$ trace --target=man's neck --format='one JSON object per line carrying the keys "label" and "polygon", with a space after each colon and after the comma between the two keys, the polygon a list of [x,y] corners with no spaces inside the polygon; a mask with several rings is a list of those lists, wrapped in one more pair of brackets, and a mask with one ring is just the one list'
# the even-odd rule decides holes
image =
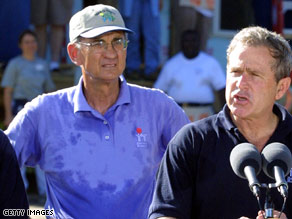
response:
{"label": "man's neck", "polygon": [[273,113],[271,113],[271,115],[264,117],[260,119],[256,118],[254,119],[246,120],[238,118],[233,119],[234,124],[236,125],[239,130],[248,141],[249,142],[256,146],[259,151],[261,151],[264,147],[276,129],[279,121],[279,118]]}
{"label": "man's neck", "polygon": [[99,112],[103,115],[104,115],[109,108],[117,101],[119,95],[120,87],[119,83],[119,79],[115,80],[117,81],[105,82],[101,82],[95,81],[85,82],[84,80],[83,87],[83,91],[86,99],[89,105]]}

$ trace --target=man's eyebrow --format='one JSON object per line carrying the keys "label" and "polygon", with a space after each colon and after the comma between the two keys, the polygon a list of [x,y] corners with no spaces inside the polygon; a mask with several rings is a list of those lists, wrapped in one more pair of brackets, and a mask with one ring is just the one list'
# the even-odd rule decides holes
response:
{"label": "man's eyebrow", "polygon": [[241,71],[245,70],[249,72],[260,72],[262,71],[258,68],[243,67],[239,66],[229,66],[229,69],[233,71]]}
{"label": "man's eyebrow", "polygon": [[246,70],[247,72],[256,73],[260,73],[263,72],[259,69],[255,69],[247,68]]}
{"label": "man's eyebrow", "polygon": [[100,40],[104,40],[100,37],[93,37],[95,38],[90,38],[95,41]]}
{"label": "man's eyebrow", "polygon": [[240,67],[235,66],[228,68],[232,71],[242,71],[242,68]]}
{"label": "man's eyebrow", "polygon": [[[97,41],[105,41],[102,37],[98,36],[98,37],[91,38],[92,40]],[[125,37],[123,36],[115,36],[115,38],[114,36],[112,40],[121,39]]]}

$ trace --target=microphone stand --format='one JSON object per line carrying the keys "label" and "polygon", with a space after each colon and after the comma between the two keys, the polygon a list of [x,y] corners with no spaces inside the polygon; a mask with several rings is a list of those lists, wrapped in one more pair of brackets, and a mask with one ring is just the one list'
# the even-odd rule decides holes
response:
{"label": "microphone stand", "polygon": [[260,185],[262,186],[260,187],[266,188],[266,194],[264,207],[265,213],[265,218],[275,219],[279,219],[273,217],[274,205],[271,195],[270,189],[272,188],[276,188],[277,187],[275,183],[266,184],[264,183]]}
{"label": "microphone stand", "polygon": [[265,211],[265,218],[273,218],[273,214],[274,206],[270,192],[270,188],[269,187],[265,188],[267,189],[266,191],[266,195],[264,207]]}

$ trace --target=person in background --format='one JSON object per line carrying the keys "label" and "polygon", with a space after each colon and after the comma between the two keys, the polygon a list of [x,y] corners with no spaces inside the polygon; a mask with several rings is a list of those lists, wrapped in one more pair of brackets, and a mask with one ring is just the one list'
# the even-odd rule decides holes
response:
{"label": "person in background", "polygon": [[218,93],[218,96],[220,107],[224,106],[225,100],[224,94],[225,90],[225,74],[216,59],[204,52],[200,50],[200,38],[199,33],[195,30],[185,30],[181,37],[181,43],[182,51],[169,59],[163,67],[156,82],[154,83],[154,87],[161,89],[171,96],[181,106],[182,106],[191,121],[195,121],[214,114],[213,104],[215,100],[214,91]]}
{"label": "person in background", "polygon": [[[134,34],[129,35],[129,41],[131,42],[128,49],[126,74],[126,78],[138,79],[143,77],[148,80],[154,81],[157,77],[157,73],[160,63],[160,56],[159,58],[160,50],[160,9],[162,8],[163,0],[145,0],[141,1],[131,0],[119,0],[119,8],[127,26],[134,31]],[[143,49],[144,55],[141,54],[141,36],[143,39]],[[144,66],[144,71],[142,74],[140,71],[140,67],[143,62]],[[141,59],[144,58],[144,61]]]}
{"label": "person in background", "polygon": [[[66,30],[65,26],[68,22],[72,14],[73,0],[36,0],[31,0],[31,23],[35,26],[35,30],[38,37],[39,42],[39,46],[38,55],[43,58],[46,58],[47,45],[50,45],[51,58],[50,67],[49,65],[51,71],[58,71],[60,67],[60,63],[61,49],[64,42],[65,30]],[[49,42],[47,39],[48,31],[49,29]]]}
{"label": "person in background", "polygon": [[106,4],[117,8],[118,6],[118,4],[119,0],[83,0],[83,8],[84,8],[91,5],[100,4]]}
{"label": "person in background", "polygon": [[[26,211],[29,207],[24,185],[22,179],[15,152],[8,139],[5,135],[1,129],[0,132],[0,189],[0,218],[6,218],[8,212],[4,209],[22,209]],[[16,218],[28,218],[25,213],[23,216]]]}
{"label": "person in background", "polygon": [[22,54],[12,59],[8,64],[4,72],[2,80],[1,85],[4,89],[4,100],[5,116],[4,125],[8,126],[16,114],[22,109],[26,102],[30,101],[37,96],[45,92],[49,92],[54,90],[55,86],[50,75],[48,67],[44,60],[36,56],[36,53],[38,46],[36,33],[32,31],[27,29],[22,32],[19,37],[18,44],[21,50]]}
{"label": "person in background", "polygon": [[201,51],[207,51],[207,43],[211,32],[212,26],[213,14],[214,4],[215,0],[171,0],[171,18],[173,26],[172,28],[171,37],[172,46],[171,49],[171,55],[175,54],[181,51],[181,37],[183,32],[189,29],[193,29],[197,31],[201,37],[199,43]]}
{"label": "person in background", "polygon": [[186,115],[173,99],[165,95],[162,91],[128,84],[122,75],[126,65],[126,60],[128,41],[127,35],[133,32],[126,27],[120,13],[116,8],[106,5],[99,4],[93,6],[89,6],[73,15],[69,24],[69,30],[70,42],[67,47],[68,53],[73,63],[81,67],[82,75],[77,86],[60,90],[56,92],[39,96],[25,106],[5,131],[15,149],[20,165],[39,165],[45,173],[47,185],[47,199],[45,209],[54,209],[55,218],[105,218],[118,219],[123,218],[146,219],[155,183],[155,175],[161,159],[169,141],[181,127],[189,122]]}
{"label": "person in background", "polygon": [[[264,219],[264,213],[259,208],[256,198],[250,190],[247,180],[239,177],[233,171],[229,160],[231,152],[236,145],[247,142],[255,146],[255,150],[261,152],[269,143],[278,142],[287,145],[288,150],[292,151],[292,117],[283,106],[274,102],[283,96],[289,88],[291,79],[290,78],[292,52],[289,44],[282,36],[261,27],[249,27],[243,29],[234,36],[227,50],[226,106],[218,114],[187,125],[179,131],[169,144],[162,160],[157,177],[157,181],[151,206],[149,210],[149,218],[194,218],[198,219],[213,218],[251,218]],[[275,210],[273,216],[278,219],[284,199],[275,187],[271,192]],[[281,215],[281,219],[292,217],[292,190],[290,189],[284,210]],[[257,177],[259,183],[276,183],[261,171]],[[263,187],[260,191],[260,202],[264,204],[266,191]]]}
{"label": "person in background", "polygon": [[[38,47],[36,34],[30,30],[25,30],[20,34],[18,43],[21,50],[22,54],[10,60],[10,61],[5,69],[1,84],[4,89],[4,93],[3,98],[5,113],[4,125],[7,127],[13,119],[16,114],[21,110],[28,101],[30,101],[37,96],[47,92],[53,91],[55,89],[55,85],[52,80],[47,64],[44,60],[36,56],[37,49]],[[39,195],[44,196],[45,194],[45,182],[43,174],[37,166],[36,171],[36,175]],[[25,175],[25,168],[22,168],[22,174],[26,188],[28,188],[28,181]]]}

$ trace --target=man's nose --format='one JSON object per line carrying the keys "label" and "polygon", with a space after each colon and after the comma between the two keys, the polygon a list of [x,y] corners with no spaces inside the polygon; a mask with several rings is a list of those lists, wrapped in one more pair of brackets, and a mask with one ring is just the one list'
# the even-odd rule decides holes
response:
{"label": "man's nose", "polygon": [[117,51],[116,50],[112,44],[113,43],[108,43],[104,49],[104,53],[109,57],[109,56],[111,57],[115,57],[117,55]]}
{"label": "man's nose", "polygon": [[243,72],[237,79],[237,87],[242,88],[244,88],[248,86],[250,80],[250,76],[247,72]]}

